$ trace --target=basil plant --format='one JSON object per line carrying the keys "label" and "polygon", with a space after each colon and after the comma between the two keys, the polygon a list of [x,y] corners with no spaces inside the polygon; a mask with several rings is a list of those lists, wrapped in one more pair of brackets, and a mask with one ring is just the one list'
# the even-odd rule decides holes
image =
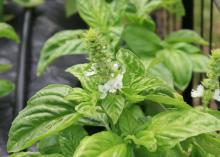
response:
{"label": "basil plant", "polygon": [[[145,27],[153,31],[155,30],[155,25],[153,20],[149,15],[154,11],[159,9],[164,8],[168,10],[173,13],[180,15],[184,15],[184,8],[182,4],[181,0],[110,0],[112,1],[104,0],[66,0],[66,5],[67,15],[71,15],[77,11],[83,20],[87,23],[89,27],[93,28],[98,29],[106,36],[106,38],[112,46],[113,49],[116,49],[121,46],[122,39],[122,35],[124,31],[125,27],[135,24],[136,25]],[[68,30],[60,32],[56,34],[47,41],[41,52],[41,55],[37,70],[37,74],[41,75],[49,65],[56,59],[62,56],[67,55],[80,54],[84,53],[88,53],[82,46],[82,33],[87,30]]]}
{"label": "basil plant", "polygon": [[[88,63],[75,65],[65,70],[78,78],[81,83],[82,88],[73,88],[67,85],[57,84],[50,85],[37,92],[28,102],[24,110],[22,110],[12,124],[7,145],[8,153],[14,153],[10,157],[118,157],[197,157],[199,156],[204,157],[208,156],[217,157],[220,153],[220,140],[217,132],[220,128],[220,116],[219,112],[208,108],[206,104],[203,108],[193,108],[185,102],[181,96],[161,80],[151,75],[140,60],[134,53],[127,49],[122,48],[117,51],[113,51],[108,42],[99,31],[91,29],[83,36],[84,48],[89,52]],[[216,78],[220,76],[219,70],[220,56],[220,50],[217,50],[214,54],[209,66],[210,71],[208,76],[211,81],[215,81],[216,86],[212,86],[209,80],[209,85],[205,85],[205,90],[203,95],[206,100],[210,101],[213,95],[213,88],[219,87]],[[34,145],[37,147],[37,152],[21,152]],[[94,126],[92,132],[89,126]]]}
{"label": "basil plant", "polygon": [[[193,72],[206,72],[206,65],[209,59],[209,58],[202,54],[201,50],[196,46],[203,45],[207,45],[207,42],[202,39],[196,32],[189,30],[181,30],[167,35],[164,40],[161,40],[159,36],[155,33],[155,25],[150,15],[153,11],[163,8],[180,16],[184,14],[184,8],[180,0],[114,0],[110,1],[100,0],[78,0],[80,1],[67,0],[68,15],[77,11],[81,17],[90,27],[98,29],[101,31],[112,46],[112,48],[118,50],[119,47],[125,47],[133,51],[136,55],[140,57],[147,68],[151,60],[153,62],[151,70],[151,74],[161,78],[173,88],[175,87],[178,91],[184,91],[187,87],[191,80]],[[38,75],[41,75],[45,70],[55,59],[65,55],[88,53],[89,52],[82,47],[82,35],[85,30],[68,30],[57,33],[49,39],[41,51],[41,55],[37,71]]]}

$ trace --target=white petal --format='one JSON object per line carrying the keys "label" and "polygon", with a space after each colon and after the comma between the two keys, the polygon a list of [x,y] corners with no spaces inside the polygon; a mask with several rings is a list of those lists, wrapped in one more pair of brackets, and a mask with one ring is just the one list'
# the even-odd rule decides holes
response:
{"label": "white petal", "polygon": [[202,97],[203,96],[204,88],[202,85],[199,85],[195,91],[194,88],[191,92],[191,96],[194,97]]}
{"label": "white petal", "polygon": [[220,102],[220,89],[216,89],[213,97],[214,99]]}

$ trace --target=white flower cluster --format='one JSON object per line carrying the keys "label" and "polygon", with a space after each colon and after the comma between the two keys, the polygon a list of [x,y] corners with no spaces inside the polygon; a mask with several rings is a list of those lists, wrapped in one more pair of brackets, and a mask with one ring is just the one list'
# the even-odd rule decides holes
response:
{"label": "white flower cluster", "polygon": [[[204,87],[201,85],[199,85],[195,91],[194,88],[191,92],[191,96],[194,97],[202,97],[204,92]],[[213,98],[214,99],[220,102],[220,89],[216,89],[214,93]]]}
{"label": "white flower cluster", "polygon": [[101,93],[101,94],[100,98],[103,99],[107,96],[108,92],[113,93],[114,93],[118,90],[122,88],[123,84],[122,79],[123,81],[123,74],[119,74],[118,76],[113,79],[112,79],[108,81],[103,85],[99,85],[98,88],[98,89]]}
{"label": "white flower cluster", "polygon": [[[101,94],[100,98],[103,99],[107,96],[108,93],[114,93],[118,91],[116,90],[120,90],[123,86],[123,74],[125,73],[125,69],[122,69],[122,72],[115,77],[113,76],[116,74],[111,74],[111,76],[115,78],[111,79],[108,81],[103,85],[99,85],[98,88],[99,92],[101,92]],[[114,63],[112,69],[113,67],[113,70],[117,71],[119,69],[120,65],[116,63]]]}

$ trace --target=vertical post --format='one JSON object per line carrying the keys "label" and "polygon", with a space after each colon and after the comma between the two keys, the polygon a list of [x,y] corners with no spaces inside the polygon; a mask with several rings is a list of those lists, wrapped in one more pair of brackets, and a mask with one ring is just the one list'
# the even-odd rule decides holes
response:
{"label": "vertical post", "polygon": [[182,20],[182,27],[185,28],[189,29],[193,29],[194,23],[194,0],[183,0],[183,2],[185,9],[186,14],[185,15]]}
{"label": "vertical post", "polygon": [[210,22],[209,31],[209,52],[210,54],[212,49],[213,35],[213,11],[214,13],[213,8],[214,4],[214,0],[211,0],[210,3],[210,20],[209,24]]}
{"label": "vertical post", "polygon": [[200,9],[201,14],[200,25],[200,33],[201,37],[204,37],[204,0],[201,0],[201,11]]}
{"label": "vertical post", "polygon": [[17,79],[16,98],[16,102],[13,113],[14,117],[16,117],[19,112],[20,111],[22,110],[25,104],[27,99],[27,95],[28,73],[28,64],[27,66],[28,60],[28,56],[30,55],[30,51],[29,47],[31,43],[31,28],[32,10],[30,9],[26,9],[24,14],[24,18],[22,34],[21,40],[20,51],[18,58],[19,59],[18,63],[17,74]]}

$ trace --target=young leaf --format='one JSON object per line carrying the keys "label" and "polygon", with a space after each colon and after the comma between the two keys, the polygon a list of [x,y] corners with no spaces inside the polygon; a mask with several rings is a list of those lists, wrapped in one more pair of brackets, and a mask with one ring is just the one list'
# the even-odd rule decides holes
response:
{"label": "young leaf", "polygon": [[122,113],[120,117],[118,122],[118,126],[121,132],[121,134],[126,135],[131,135],[136,133],[144,123],[145,121],[145,116],[140,107],[138,106],[132,106],[130,107],[125,109]]}
{"label": "young leaf", "polygon": [[89,71],[91,71],[91,66],[88,64],[77,64],[79,65],[75,65],[67,69],[66,71],[72,74],[80,80],[78,81],[80,81],[83,88],[91,92],[92,92],[96,91],[100,81],[100,78],[99,78],[95,76],[89,76],[91,77],[86,76],[86,73]]}
{"label": "young leaf", "polygon": [[137,55],[141,57],[144,56],[155,56],[155,52],[157,52],[160,48],[161,50],[161,41],[159,37],[152,31],[149,31],[146,27],[133,25],[130,25],[125,28],[125,29],[122,37],[125,41],[128,47]]}
{"label": "young leaf", "polygon": [[25,7],[29,7],[27,8],[31,7],[35,7],[44,3],[44,0],[14,0],[12,1],[19,5]]}
{"label": "young leaf", "polygon": [[0,97],[6,96],[7,95],[14,90],[15,87],[13,83],[7,80],[1,80],[0,78]]}
{"label": "young leaf", "polygon": [[115,124],[116,124],[125,106],[125,101],[123,97],[119,95],[108,95],[107,98],[105,98],[102,102],[102,107],[103,107],[105,111],[112,120],[114,125]]}
{"label": "young leaf", "polygon": [[197,44],[203,45],[207,45],[208,43],[198,34],[194,31],[185,29],[186,30],[182,29],[184,30],[180,30],[176,32],[174,32],[172,33],[165,38],[165,41],[168,43],[174,43],[183,42]]}
{"label": "young leaf", "polygon": [[125,82],[126,83],[131,82],[129,81],[135,78],[135,77],[140,75],[140,76],[145,74],[145,68],[141,61],[139,59],[134,53],[129,50],[125,49],[121,49],[117,52],[116,57],[116,59],[124,66],[125,70],[124,78],[123,83]]}
{"label": "young leaf", "polygon": [[156,95],[150,94],[152,95],[148,95],[145,97],[145,101],[146,100],[154,102],[161,104],[165,105],[163,106],[170,108],[168,107],[173,107],[181,109],[189,109],[191,108],[188,104],[183,101],[167,96],[163,95]]}
{"label": "young leaf", "polygon": [[7,38],[12,40],[16,42],[17,43],[21,42],[20,41],[20,40],[15,31],[14,28],[9,25],[5,23],[0,22],[0,38]]}
{"label": "young leaf", "polygon": [[99,157],[97,156],[104,157],[109,157],[113,156],[122,157],[130,157],[126,155],[129,152],[128,147],[124,144],[122,139],[117,135],[111,132],[108,132],[107,131],[103,132],[97,133],[91,136],[84,138],[81,142],[73,156],[74,157]]}
{"label": "young leaf", "polygon": [[83,30],[66,30],[68,31],[63,31],[56,34],[49,39],[48,40],[45,44],[41,52],[40,58],[37,69],[37,75],[41,75],[45,70],[49,64],[50,64],[56,59],[62,56],[68,55],[79,54],[85,53],[85,49],[83,48],[82,39]]}
{"label": "young leaf", "polygon": [[201,54],[196,54],[192,55],[189,55],[189,59],[191,60],[193,67],[193,72],[198,72],[202,73],[207,72],[207,67],[209,60],[210,59],[206,56]]}
{"label": "young leaf", "polygon": [[194,109],[190,109],[192,110],[176,110],[165,112],[163,112],[153,117],[151,122],[147,127],[147,128],[143,130],[136,134],[140,137],[137,140],[144,146],[148,149],[152,145],[148,145],[149,140],[147,144],[144,139],[141,135],[145,136],[145,132],[152,132],[157,142],[156,141],[157,145],[159,151],[162,147],[162,149],[166,149],[173,148],[176,144],[189,138],[195,136],[202,134],[216,131],[220,129],[220,120],[213,116],[209,114],[198,111]]}
{"label": "young leaf", "polygon": [[30,146],[36,142],[47,137],[57,133],[61,131],[75,123],[80,117],[79,113],[75,113],[74,108],[75,104],[65,100],[64,97],[68,94],[71,89],[71,87],[64,85],[49,85],[40,91],[34,96],[30,99],[26,108],[21,112],[19,114],[12,124],[12,126],[9,133],[9,137],[7,146],[8,152],[17,152],[22,150]]}
{"label": "young leaf", "polygon": [[73,14],[77,12],[77,0],[65,0],[65,8],[66,16],[69,17],[73,15]]}
{"label": "young leaf", "polygon": [[59,134],[59,141],[60,147],[62,154],[66,157],[73,157],[73,155],[76,149],[80,142],[87,134],[87,132],[80,126],[79,126],[74,125],[66,129]]}
{"label": "young leaf", "polygon": [[81,88],[73,88],[65,98],[66,100],[80,103],[83,102],[90,101],[91,99],[91,97],[87,91]]}
{"label": "young leaf", "polygon": [[90,27],[99,28],[107,28],[107,27],[109,23],[110,18],[111,20],[110,13],[110,9],[107,4],[105,0],[81,0],[77,1],[77,7],[80,15],[84,20]]}
{"label": "young leaf", "polygon": [[174,79],[174,83],[177,88],[182,91],[187,87],[191,79],[192,73],[192,65],[190,60],[189,60],[187,55],[181,51],[177,50],[170,50],[170,52],[169,53],[166,49],[165,51],[161,52],[158,57],[162,57],[163,58],[163,62],[166,67],[171,71]]}
{"label": "young leaf", "polygon": [[11,69],[12,65],[10,64],[1,64],[0,62],[0,72],[5,72]]}

